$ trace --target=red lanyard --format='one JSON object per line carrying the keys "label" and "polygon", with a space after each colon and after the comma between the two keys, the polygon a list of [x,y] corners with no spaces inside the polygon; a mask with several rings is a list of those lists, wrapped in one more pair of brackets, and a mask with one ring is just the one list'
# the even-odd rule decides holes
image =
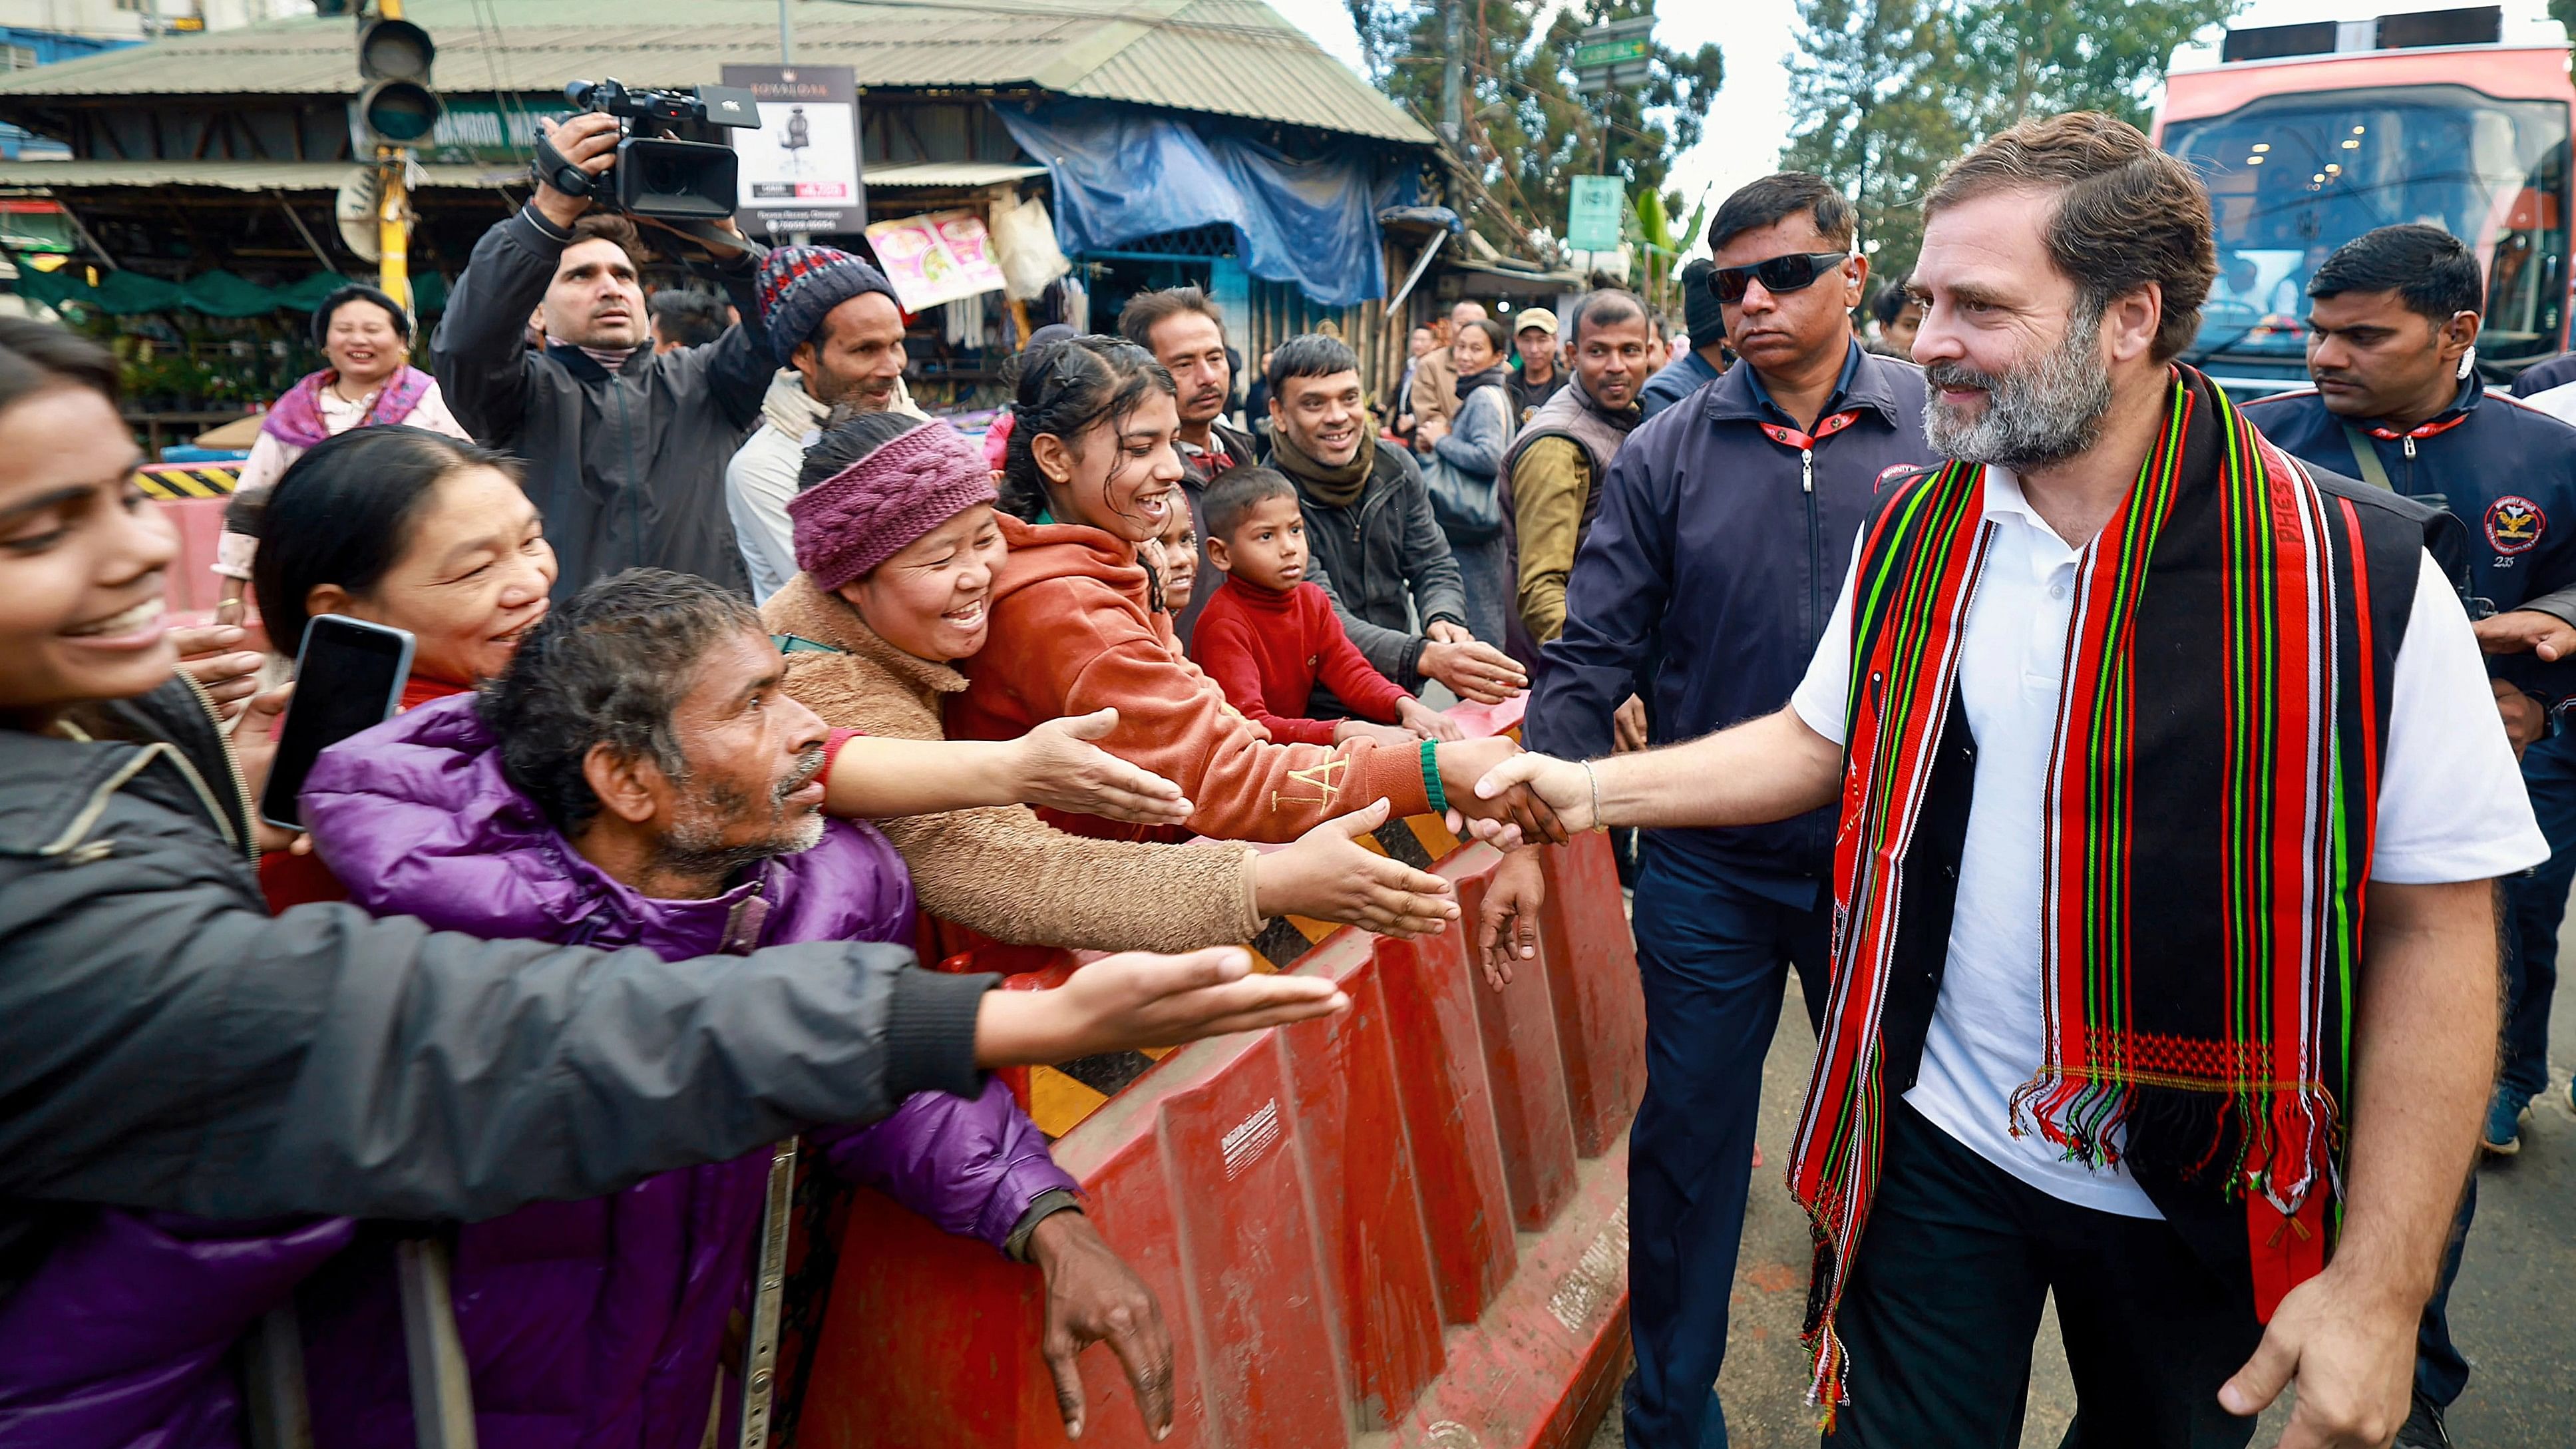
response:
{"label": "red lanyard", "polygon": [[2413,429],[2402,432],[2384,427],[2375,426],[2366,429],[2370,436],[2383,441],[2414,440],[2428,438],[2444,432],[2465,422],[2469,415],[2466,411],[2447,420],[2422,424]]}
{"label": "red lanyard", "polygon": [[1823,439],[1843,430],[1863,416],[1863,410],[1851,409],[1824,417],[1818,424],[1812,436],[1791,427],[1765,422],[1758,425],[1776,443],[1804,451],[1811,450]]}

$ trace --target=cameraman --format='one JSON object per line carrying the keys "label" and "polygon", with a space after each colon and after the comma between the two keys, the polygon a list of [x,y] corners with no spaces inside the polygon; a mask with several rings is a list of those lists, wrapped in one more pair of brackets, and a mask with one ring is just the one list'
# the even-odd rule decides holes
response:
{"label": "cameraman", "polygon": [[[478,440],[526,459],[526,491],[537,504],[562,567],[554,594],[565,599],[589,581],[638,565],[692,573],[748,591],[723,494],[723,469],[745,432],[755,423],[773,369],[752,286],[752,259],[743,249],[722,249],[715,270],[742,319],[711,344],[655,353],[636,266],[637,228],[623,216],[590,213],[593,202],[539,181],[529,206],[483,235],[432,339],[432,366],[452,410]],[[565,159],[595,178],[613,166],[621,129],[617,116],[596,112],[540,123]],[[523,344],[533,310],[547,337],[542,353]],[[716,227],[739,237],[730,217]]]}

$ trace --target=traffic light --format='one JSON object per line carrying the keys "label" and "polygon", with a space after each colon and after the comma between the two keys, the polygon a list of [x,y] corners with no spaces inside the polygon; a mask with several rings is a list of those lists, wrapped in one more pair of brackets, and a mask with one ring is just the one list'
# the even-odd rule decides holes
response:
{"label": "traffic light", "polygon": [[435,47],[426,31],[406,20],[381,16],[361,19],[358,37],[358,62],[361,75],[367,82],[356,103],[357,119],[364,132],[379,144],[405,147],[428,139],[444,108],[430,84]]}

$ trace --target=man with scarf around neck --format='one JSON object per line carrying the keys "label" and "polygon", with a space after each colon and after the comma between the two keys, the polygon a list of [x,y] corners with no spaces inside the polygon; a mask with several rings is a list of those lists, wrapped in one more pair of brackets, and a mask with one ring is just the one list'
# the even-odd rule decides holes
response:
{"label": "man with scarf around neck", "polygon": [[[1590,474],[1601,479],[1563,597],[1561,634],[1543,646],[1525,733],[1535,748],[1577,759],[1644,742],[1680,742],[1781,707],[1823,633],[1852,538],[1887,476],[1922,460],[1923,375],[1911,364],[1862,354],[1847,321],[1867,279],[1849,203],[1822,178],[1789,172],[1754,181],[1727,198],[1711,222],[1712,280],[1732,280],[1722,322],[1741,356],[1734,368],[1635,428]],[[1724,1440],[1716,1393],[1761,1092],[1761,1066],[1793,967],[1812,1023],[1822,1010],[1830,928],[1831,815],[1819,809],[1791,819],[1721,830],[1650,830],[1640,840],[1633,919],[1646,1009],[1648,1080],[1631,1138],[1630,1282],[1637,1367],[1624,1403],[1628,1441],[1645,1449],[1690,1449]],[[1479,928],[1530,952],[1542,883],[1534,852],[1509,860],[1489,890]],[[1597,293],[1577,319],[1578,379],[1613,335],[1642,338],[1643,322],[1625,319],[1625,294]],[[1574,507],[1559,493],[1551,534],[1529,526],[1549,502],[1520,494],[1524,581],[1532,579],[1534,543],[1564,536]]]}
{"label": "man with scarf around neck", "polygon": [[[707,346],[655,354],[637,270],[641,244],[633,221],[610,214],[590,214],[591,199],[563,193],[540,179],[526,208],[483,234],[430,343],[434,370],[455,413],[479,442],[518,454],[562,568],[554,596],[561,602],[595,579],[638,565],[692,573],[747,591],[744,566],[725,504],[724,471],[742,438],[757,422],[776,364],[760,316],[749,254],[728,249],[712,269],[743,320]],[[618,118],[590,113],[540,123],[565,159],[597,177],[614,164]],[[523,344],[533,313],[547,336],[541,352]]]}
{"label": "man with scarf around neck", "polygon": [[764,604],[798,573],[788,504],[796,495],[804,457],[837,406],[856,412],[893,412],[927,420],[905,389],[904,316],[891,284],[876,267],[853,255],[826,247],[781,247],[764,258],[756,274],[760,311],[778,367],[761,404],[761,422],[725,466],[725,496],[755,603]]}
{"label": "man with scarf around neck", "polygon": [[[1308,333],[1275,348],[1269,366],[1272,465],[1297,484],[1313,551],[1309,577],[1331,595],[1345,631],[1373,667],[1413,694],[1435,679],[1468,701],[1499,703],[1526,686],[1526,672],[1489,640],[1476,640],[1466,625],[1467,603],[1459,568],[1434,514],[1420,472],[1404,450],[1379,440],[1362,398],[1357,356],[1337,339]],[[1320,685],[1307,703],[1310,718],[1343,718],[1350,713]]]}
{"label": "man with scarf around neck", "polygon": [[1478,791],[1531,780],[1569,824],[1736,825],[1839,804],[1833,994],[1787,1174],[1818,1242],[1806,1333],[1828,1445],[2001,1446],[2019,1442],[2033,1335],[2052,1294],[2076,1388],[2082,1445],[2243,1446],[2259,1410],[2298,1383],[2286,1445],[2384,1446],[2407,1415],[2416,1326],[2474,1150],[2497,1030],[2493,880],[2544,858],[2463,610],[2423,544],[2440,518],[2417,503],[2303,466],[2260,437],[2206,377],[2178,364],[2215,271],[2208,197],[2193,171],[2111,117],[2075,113],[2016,125],[1956,162],[1930,194],[1914,288],[1929,308],[1915,348],[1934,389],[1926,438],[1954,463],[1897,478],[1872,510],[1828,632],[1789,708],[1678,747],[1580,764],[1527,755],[1488,774]]}

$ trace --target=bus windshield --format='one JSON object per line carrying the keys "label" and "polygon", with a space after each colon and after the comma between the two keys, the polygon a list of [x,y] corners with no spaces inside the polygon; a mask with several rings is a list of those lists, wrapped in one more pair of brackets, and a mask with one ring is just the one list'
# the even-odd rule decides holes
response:
{"label": "bus windshield", "polygon": [[2201,170],[2213,196],[2219,269],[2193,354],[2298,359],[2303,355],[2307,279],[2333,249],[2376,227],[2408,222],[2438,225],[2466,241],[2479,256],[2489,282],[2480,357],[2500,363],[2555,354],[2566,290],[2569,117],[2561,102],[2496,100],[2459,85],[2429,84],[2284,95],[2256,101],[2221,117],[2169,122],[2163,145]]}

